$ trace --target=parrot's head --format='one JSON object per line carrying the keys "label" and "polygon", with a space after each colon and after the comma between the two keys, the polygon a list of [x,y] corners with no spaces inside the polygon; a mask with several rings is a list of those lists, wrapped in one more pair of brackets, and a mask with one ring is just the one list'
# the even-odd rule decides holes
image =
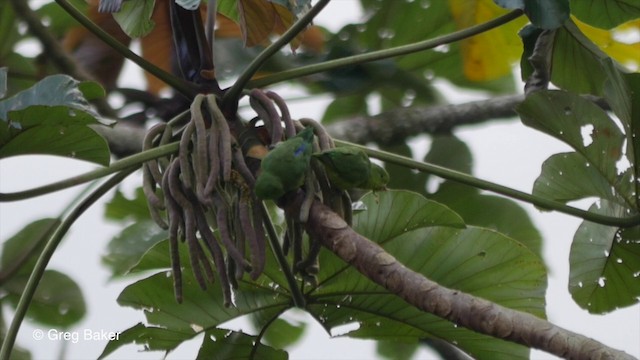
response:
{"label": "parrot's head", "polygon": [[390,181],[389,175],[385,169],[378,165],[372,162],[371,167],[371,173],[369,181],[370,186],[369,188],[375,191],[387,190],[386,184]]}

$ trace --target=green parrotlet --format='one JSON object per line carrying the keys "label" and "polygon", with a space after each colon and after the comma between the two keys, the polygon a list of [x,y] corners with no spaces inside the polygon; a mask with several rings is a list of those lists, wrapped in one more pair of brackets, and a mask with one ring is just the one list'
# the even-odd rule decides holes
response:
{"label": "green parrotlet", "polygon": [[313,128],[309,127],[303,130],[295,136],[285,141],[278,144],[262,159],[261,166],[261,171],[256,180],[255,188],[255,192],[258,197],[262,199],[278,199],[286,193],[296,189],[303,185],[313,149]]}
{"label": "green parrotlet", "polygon": [[323,163],[328,177],[331,183],[341,190],[347,190],[355,188],[374,190],[385,190],[389,179],[388,173],[381,167],[376,164],[372,163],[366,153],[359,148],[346,146],[333,149],[314,154],[312,155]]}

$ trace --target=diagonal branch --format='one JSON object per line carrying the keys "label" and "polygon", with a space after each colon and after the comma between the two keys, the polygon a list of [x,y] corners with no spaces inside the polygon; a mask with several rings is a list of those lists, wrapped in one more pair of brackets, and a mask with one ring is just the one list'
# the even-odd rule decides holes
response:
{"label": "diagonal branch", "polygon": [[456,126],[477,124],[491,120],[512,118],[517,116],[513,108],[524,100],[524,95],[510,95],[459,104],[435,106],[416,106],[408,108],[399,108],[381,113],[374,116],[361,116],[327,125],[327,130],[334,138],[356,143],[376,142],[382,144],[397,143],[403,141],[407,138],[421,133],[434,134],[451,132]]}
{"label": "diagonal branch", "polygon": [[600,342],[562,328],[530,314],[510,309],[456,290],[446,288],[405,267],[377,244],[358,234],[347,225],[345,221],[327,207],[316,201],[312,206],[306,228],[311,237],[322,244],[367,277],[417,308],[477,332],[542,350],[564,358],[579,359],[635,359],[627,353],[610,348]]}
{"label": "diagonal branch", "polygon": [[[368,142],[387,143],[403,141],[407,138],[422,133],[429,134],[446,133],[459,126],[477,124],[492,120],[507,119],[512,118],[517,115],[513,109],[524,99],[522,95],[511,95],[454,105],[429,106],[402,108],[384,112],[374,116],[361,116],[348,119],[328,125],[326,129],[334,138],[355,143],[364,144]],[[117,155],[124,156],[138,152],[146,131],[141,128],[137,129],[129,127],[115,128],[97,127],[93,128],[107,138],[111,147],[116,147],[121,150]]]}

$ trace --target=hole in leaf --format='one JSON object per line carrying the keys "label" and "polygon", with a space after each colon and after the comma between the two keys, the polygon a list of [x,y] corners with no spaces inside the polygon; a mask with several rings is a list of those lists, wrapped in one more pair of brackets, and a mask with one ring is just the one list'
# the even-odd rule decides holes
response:
{"label": "hole in leaf", "polygon": [[[587,147],[593,143],[592,133],[593,135],[594,126],[590,124],[586,125],[585,125],[580,128],[580,132],[582,137],[584,147]],[[565,112],[566,114],[566,109]]]}

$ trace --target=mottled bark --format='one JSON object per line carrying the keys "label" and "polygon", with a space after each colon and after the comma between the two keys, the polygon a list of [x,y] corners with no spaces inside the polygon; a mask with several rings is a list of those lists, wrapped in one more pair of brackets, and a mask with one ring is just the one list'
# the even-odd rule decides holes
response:
{"label": "mottled bark", "polygon": [[430,313],[477,332],[545,351],[567,359],[633,359],[635,358],[621,351],[610,348],[600,342],[562,328],[530,314],[510,309],[456,290],[444,287],[407,268],[377,244],[355,232],[336,214],[319,202],[315,202],[312,207],[307,225],[307,230],[311,237],[325,246],[368,278],[400,297],[420,310]]}

